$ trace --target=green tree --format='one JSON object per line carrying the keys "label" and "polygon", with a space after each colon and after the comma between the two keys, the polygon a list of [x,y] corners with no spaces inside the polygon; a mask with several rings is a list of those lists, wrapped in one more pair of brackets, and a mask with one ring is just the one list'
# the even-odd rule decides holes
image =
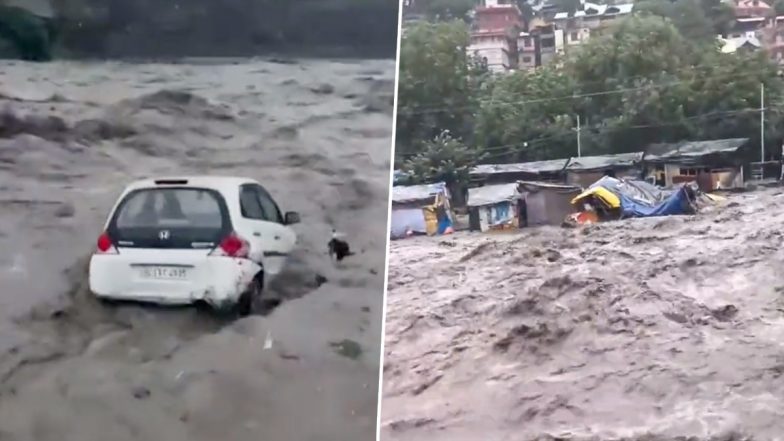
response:
{"label": "green tree", "polygon": [[574,102],[570,97],[574,92],[575,86],[571,78],[555,67],[549,66],[532,72],[517,72],[498,78],[488,96],[482,100],[477,118],[476,130],[478,143],[487,153],[486,159],[496,162],[517,162],[544,159],[574,154],[576,146],[574,132],[576,114]]}
{"label": "green tree", "polygon": [[[582,97],[575,104],[585,126],[585,150],[600,153],[611,153],[635,150],[650,140],[667,141],[678,139],[687,134],[679,122],[684,118],[685,102],[689,98],[688,85],[682,81],[691,69],[698,51],[693,42],[683,37],[670,21],[655,17],[632,17],[616,24],[609,33],[590,40],[566,61],[565,74],[574,79],[577,85],[575,94]],[[669,130],[661,130],[661,124],[669,124]]]}
{"label": "green tree", "polygon": [[717,35],[726,33],[734,19],[734,13],[732,7],[720,0],[680,0],[676,1],[666,0],[641,0],[635,4],[635,12],[662,17],[669,19],[683,36],[689,40],[703,42],[713,42]]}
{"label": "green tree", "polygon": [[784,15],[784,0],[777,0],[773,3],[773,7],[775,11],[776,15]]}
{"label": "green tree", "polygon": [[476,6],[476,0],[427,0],[423,8],[428,17],[433,20],[450,20],[455,19],[466,20],[469,12]]}
{"label": "green tree", "polygon": [[476,106],[475,95],[481,84],[477,67],[467,52],[469,37],[467,25],[461,21],[438,23],[420,23],[407,30],[401,42],[399,80],[396,153],[404,155],[413,152],[419,141],[431,139],[446,129],[462,139],[470,139],[472,130],[472,112]]}
{"label": "green tree", "polygon": [[[670,19],[648,15],[624,19],[569,53],[563,63],[549,65],[530,72],[517,72],[500,76],[477,75],[469,56],[461,69],[454,64],[461,55],[419,58],[426,61],[400,75],[400,86],[410,95],[401,97],[397,140],[406,139],[404,156],[419,158],[407,165],[419,176],[433,178],[440,176],[440,160],[448,164],[451,157],[434,147],[432,139],[446,129],[482,152],[482,160],[493,163],[515,162],[569,157],[576,153],[576,119],[580,116],[582,151],[585,155],[638,151],[650,143],[737,137],[750,137],[752,146],[760,146],[760,85],[765,86],[765,141],[769,152],[777,152],[784,134],[784,83],[778,75],[778,68],[765,52],[724,54],[714,42],[687,39]],[[436,117],[424,118],[415,113],[406,114],[403,108],[425,106],[424,102],[439,109]],[[749,160],[757,160],[758,148],[751,148]],[[401,55],[401,66],[411,62],[404,51]],[[417,93],[430,94],[427,99],[418,98]],[[454,104],[459,95],[462,105]],[[438,37],[430,36],[433,41],[441,41]]]}
{"label": "green tree", "polygon": [[39,17],[24,9],[12,6],[5,6],[0,3],[0,39],[5,40],[6,44],[12,51],[10,55],[32,61],[46,61],[52,58],[52,37],[48,19]]}
{"label": "green tree", "polygon": [[643,0],[635,5],[635,11],[639,14],[651,15],[666,18],[677,28],[681,35],[689,39],[700,41],[709,41],[716,38],[716,33],[712,24],[702,9],[699,0],[681,0],[674,2],[667,0]]}
{"label": "green tree", "polygon": [[412,182],[419,183],[445,182],[453,196],[456,205],[461,205],[464,201],[463,197],[469,181],[469,173],[471,169],[482,157],[481,153],[475,149],[467,146],[458,138],[454,138],[448,131],[444,131],[431,140],[421,143],[419,152],[405,161],[403,171],[408,174]]}

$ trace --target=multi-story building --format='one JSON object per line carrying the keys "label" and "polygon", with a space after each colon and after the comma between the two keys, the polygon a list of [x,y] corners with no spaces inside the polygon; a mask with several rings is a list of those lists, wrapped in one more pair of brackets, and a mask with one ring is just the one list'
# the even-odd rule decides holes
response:
{"label": "multi-story building", "polygon": [[485,0],[484,4],[475,8],[471,37],[471,44],[468,49],[469,54],[478,58],[484,62],[491,71],[501,73],[516,69],[518,64],[517,43],[519,34],[525,27],[522,12],[515,4],[503,4],[496,0]]}
{"label": "multi-story building", "polygon": [[517,39],[518,59],[518,69],[523,70],[529,70],[537,67],[537,48],[535,36],[528,32],[520,32]]}
{"label": "multi-story building", "polygon": [[551,63],[560,55],[565,52],[565,35],[563,30],[558,28],[552,24],[548,24],[538,26],[531,30],[536,46],[536,65],[540,66]]}
{"label": "multi-story building", "polygon": [[[633,4],[600,5],[591,3],[581,0],[579,7],[574,13],[550,11],[547,17],[541,12],[528,23],[528,31],[518,33],[517,45],[518,69],[530,69],[550,63],[566,52],[568,48],[579,45],[606,27],[607,23],[621,16],[630,14],[633,8]],[[550,4],[545,0],[534,5],[534,9],[543,11],[552,9]]]}
{"label": "multi-story building", "polygon": [[[771,16],[741,16],[736,18],[728,33],[720,36],[722,43],[722,52],[733,53],[739,50],[752,50],[763,49],[767,51],[771,57],[780,64],[784,64],[784,17]],[[768,11],[759,8],[754,11]]]}
{"label": "multi-story building", "polygon": [[491,72],[501,73],[508,72],[516,67],[516,59],[514,55],[515,48],[512,45],[507,31],[501,30],[478,30],[471,33],[471,44],[468,49],[470,55],[480,60]]}
{"label": "multi-story building", "polygon": [[766,17],[776,13],[774,9],[767,3],[761,0],[734,0],[734,6],[735,16],[740,18],[743,17]]}
{"label": "multi-story building", "polygon": [[584,0],[581,0],[579,7],[574,13],[564,12],[560,12],[554,15],[553,23],[556,27],[564,32],[565,47],[567,48],[578,45],[589,39],[591,35],[597,33],[608,24],[619,17],[631,14],[633,10],[633,3],[628,3],[611,5],[590,3]]}
{"label": "multi-story building", "polygon": [[720,37],[721,49],[721,53],[734,53],[742,51],[754,51],[761,48],[762,44],[754,33],[752,32],[742,36],[723,38],[725,37]]}
{"label": "multi-story building", "polygon": [[767,50],[772,58],[780,65],[784,65],[784,16],[775,16],[767,18],[763,41]]}

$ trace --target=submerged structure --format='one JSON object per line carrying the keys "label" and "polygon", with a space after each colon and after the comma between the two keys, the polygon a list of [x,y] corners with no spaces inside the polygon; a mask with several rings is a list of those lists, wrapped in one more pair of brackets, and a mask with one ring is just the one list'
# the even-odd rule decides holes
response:
{"label": "submerged structure", "polygon": [[468,205],[469,209],[469,228],[474,231],[507,231],[531,226],[548,225],[558,225],[573,209],[570,202],[580,192],[580,188],[575,186],[541,182],[519,181],[514,183],[491,185],[469,189]]}
{"label": "submerged structure", "polygon": [[709,191],[739,188],[744,187],[744,180],[743,169],[744,161],[741,155],[741,149],[749,142],[748,138],[725,139],[698,141],[692,141],[668,144],[655,144],[648,147],[643,158],[644,163],[648,171],[648,177],[660,187],[671,187],[688,182],[695,182],[702,191]]}
{"label": "submerged structure", "polygon": [[392,190],[392,207],[390,227],[390,237],[396,239],[416,235],[429,235],[444,234],[452,231],[454,222],[447,185],[443,182],[439,183],[407,186],[394,186]]}
{"label": "submerged structure", "polygon": [[570,201],[577,212],[567,217],[566,224],[582,224],[629,218],[692,214],[696,212],[697,188],[692,184],[681,184],[671,191],[663,191],[647,182],[633,179],[618,179],[610,177],[603,177]]}

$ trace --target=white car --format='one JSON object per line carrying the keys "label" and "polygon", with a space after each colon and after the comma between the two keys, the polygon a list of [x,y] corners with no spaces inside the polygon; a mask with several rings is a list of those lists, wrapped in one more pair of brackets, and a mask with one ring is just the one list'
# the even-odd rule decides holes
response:
{"label": "white car", "polygon": [[100,236],[89,266],[89,286],[94,295],[105,300],[125,300],[174,305],[194,304],[202,301],[219,310],[235,310],[242,315],[250,314],[254,303],[272,279],[281,272],[297,240],[296,233],[288,226],[300,222],[297,212],[282,213],[273,198],[258,182],[250,179],[231,177],[183,177],[137,181],[127,187],[112,210]]}

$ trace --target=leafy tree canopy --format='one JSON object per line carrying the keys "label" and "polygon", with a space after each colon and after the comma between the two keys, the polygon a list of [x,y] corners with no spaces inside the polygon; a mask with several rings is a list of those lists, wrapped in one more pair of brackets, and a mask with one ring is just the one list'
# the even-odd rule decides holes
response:
{"label": "leafy tree canopy", "polygon": [[[534,71],[492,76],[480,71],[464,49],[467,44],[467,31],[462,23],[427,24],[412,30],[402,43],[397,152],[399,162],[414,157],[432,169],[455,143],[441,142],[438,149],[427,143],[445,130],[479,151],[484,162],[495,163],[562,158],[577,154],[577,120],[579,116],[581,148],[584,155],[638,151],[650,143],[737,137],[749,137],[752,145],[760,142],[760,85],[765,87],[765,141],[768,146],[779,145],[784,137],[784,121],[780,110],[784,93],[784,83],[778,75],[778,69],[765,52],[723,54],[706,29],[704,40],[685,31],[676,20],[661,14],[646,13],[620,20],[578,47],[571,49],[562,62],[542,67]],[[710,0],[701,0],[687,8],[712,6]],[[749,159],[757,159],[758,150],[754,149]]]}

